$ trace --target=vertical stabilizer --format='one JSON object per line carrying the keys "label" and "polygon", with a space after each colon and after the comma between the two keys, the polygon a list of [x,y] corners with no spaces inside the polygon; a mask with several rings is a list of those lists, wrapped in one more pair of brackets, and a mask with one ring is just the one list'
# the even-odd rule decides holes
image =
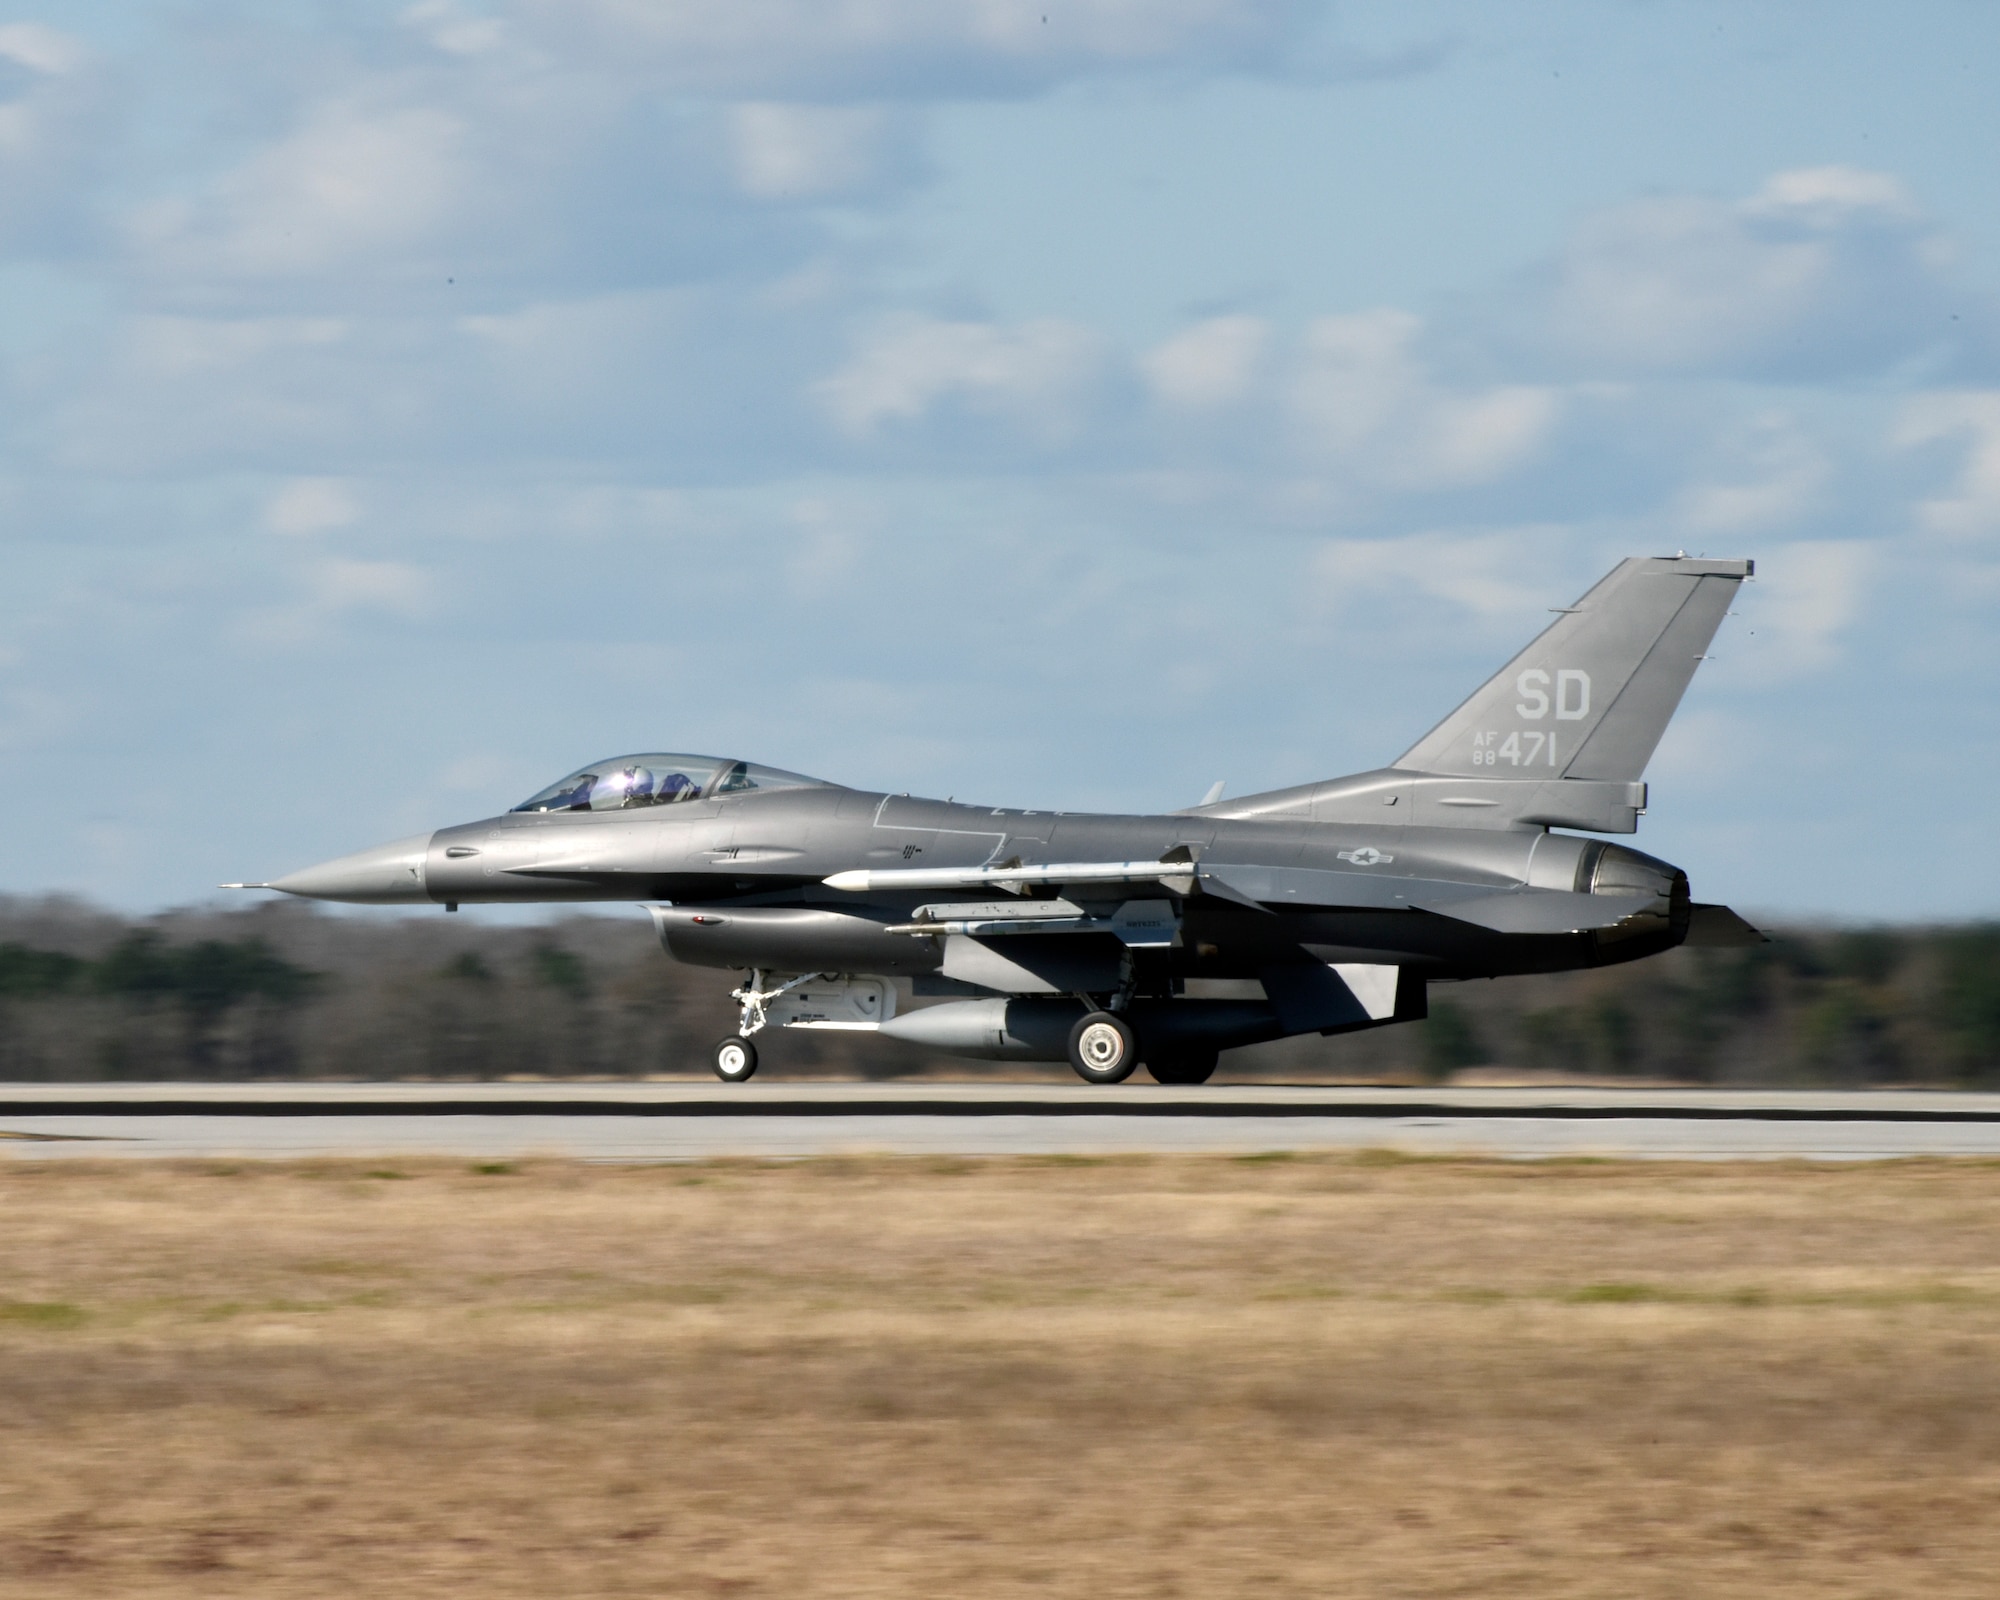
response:
{"label": "vertical stabilizer", "polygon": [[1629,558],[1611,572],[1498,673],[1395,763],[1397,769],[1450,776],[1637,782],[1738,589],[1755,568],[1749,560]]}

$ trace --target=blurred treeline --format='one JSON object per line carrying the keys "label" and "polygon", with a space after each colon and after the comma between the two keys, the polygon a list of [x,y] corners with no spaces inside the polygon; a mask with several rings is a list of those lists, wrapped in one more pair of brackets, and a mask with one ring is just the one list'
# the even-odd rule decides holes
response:
{"label": "blurred treeline", "polygon": [[[638,909],[532,926],[483,922],[477,914],[333,915],[292,901],[130,920],[70,900],[0,899],[0,1078],[19,1080],[707,1075],[709,1046],[733,1026],[732,974],[671,963]],[[1755,949],[1687,951],[1591,973],[1433,986],[1430,1022],[1330,1039],[1299,1039],[1225,1055],[1224,1075],[1409,1080],[1471,1069],[1746,1085],[2000,1084],[2000,923],[1951,928],[1791,929]],[[766,1071],[886,1077],[923,1072],[1067,1076],[1067,1069],[957,1061],[865,1035],[788,1032],[763,1036]]]}

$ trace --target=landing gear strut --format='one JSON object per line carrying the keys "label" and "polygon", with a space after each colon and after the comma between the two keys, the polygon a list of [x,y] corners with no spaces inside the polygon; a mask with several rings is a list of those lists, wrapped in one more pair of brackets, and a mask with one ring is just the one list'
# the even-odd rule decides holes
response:
{"label": "landing gear strut", "polygon": [[730,996],[741,1003],[740,1035],[746,1039],[766,1027],[766,1008],[771,1001],[813,979],[817,974],[809,973],[797,975],[771,989],[764,988],[771,975],[767,969],[752,969],[744,986],[732,991]]}
{"label": "landing gear strut", "polygon": [[731,997],[740,1002],[741,1018],[737,1034],[725,1038],[716,1045],[713,1054],[713,1066],[718,1077],[729,1083],[745,1082],[754,1075],[758,1064],[758,1053],[749,1038],[767,1026],[767,1008],[770,1002],[811,979],[815,974],[800,974],[772,988],[765,988],[772,975],[765,969],[752,969],[742,987],[732,991]]}

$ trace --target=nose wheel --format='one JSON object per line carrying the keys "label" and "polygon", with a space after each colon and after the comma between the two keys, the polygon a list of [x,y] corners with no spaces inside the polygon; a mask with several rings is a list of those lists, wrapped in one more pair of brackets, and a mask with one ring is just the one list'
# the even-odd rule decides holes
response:
{"label": "nose wheel", "polygon": [[718,1042],[713,1053],[713,1065],[717,1076],[725,1082],[734,1083],[745,1082],[754,1075],[758,1064],[758,1055],[754,1045],[747,1039],[733,1035]]}

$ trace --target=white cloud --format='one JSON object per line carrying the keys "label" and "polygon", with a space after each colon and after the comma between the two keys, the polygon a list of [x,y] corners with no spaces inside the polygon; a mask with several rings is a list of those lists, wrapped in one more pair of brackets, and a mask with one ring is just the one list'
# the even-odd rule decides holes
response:
{"label": "white cloud", "polygon": [[421,0],[404,12],[399,20],[405,26],[420,32],[439,49],[452,55],[473,56],[499,49],[507,41],[508,25],[503,19],[470,13],[452,0]]}
{"label": "white cloud", "polygon": [[346,483],[338,479],[321,477],[292,479],[267,502],[264,514],[265,524],[271,531],[292,536],[315,534],[351,524],[357,519],[359,512],[353,493]]}
{"label": "white cloud", "polygon": [[1259,374],[1260,362],[1270,341],[1271,329],[1265,320],[1246,315],[1230,315],[1203,320],[1151,350],[1140,361],[1141,370],[1154,396],[1166,406],[1189,411],[1205,411],[1227,406],[1245,398]]}
{"label": "white cloud", "polygon": [[1546,388],[1518,385],[1458,389],[1436,380],[1416,351],[1422,320],[1399,310],[1320,318],[1307,329],[1303,358],[1289,399],[1302,452],[1365,482],[1401,490],[1433,490],[1489,482],[1520,466],[1543,445],[1559,411],[1558,395]]}
{"label": "white cloud", "polygon": [[[1760,752],[1756,727],[1747,717],[1701,703],[1683,705],[1671,720],[1645,773],[1655,792],[1684,794],[1698,787],[1710,787],[1738,778]],[[1721,637],[1720,650],[1734,654],[1727,630],[1739,624],[1727,622]]]}
{"label": "white cloud", "polygon": [[683,88],[755,94],[799,90],[872,94],[1022,91],[1092,72],[1198,65],[1207,69],[1274,65],[1321,9],[1310,0],[874,0],[526,0],[519,13],[545,49],[619,60]]}
{"label": "white cloud", "polygon": [[1954,492],[1925,501],[1919,508],[1920,520],[1933,531],[1958,537],[2000,531],[2000,391],[1987,390],[1927,394],[1908,401],[1893,437],[1898,446],[1911,448],[1943,441],[1964,441],[1965,451]]}
{"label": "white cloud", "polygon": [[325,273],[373,259],[407,271],[414,251],[427,262],[463,219],[464,197],[477,189],[465,150],[469,130],[458,115],[433,106],[376,107],[350,100],[315,107],[297,130],[226,175],[205,200],[163,199],[141,207],[133,221],[134,243],[140,254],[168,272],[252,277]]}
{"label": "white cloud", "polygon": [[883,198],[916,178],[915,120],[904,108],[675,96],[614,60],[564,62],[518,46],[509,36],[476,51],[426,51],[402,69],[332,70],[257,119],[270,125],[251,147],[118,202],[123,274],[152,307],[241,309],[246,297],[268,310],[407,309],[416,295],[437,309],[498,315],[520,301],[797,273],[824,254],[840,255],[842,238],[813,205]]}
{"label": "white cloud", "polygon": [[343,342],[357,330],[345,319],[318,317],[203,318],[180,316],[137,317],[126,325],[131,370],[164,379],[196,378],[209,373],[232,374],[246,362],[273,351],[322,348]]}
{"label": "white cloud", "polygon": [[1561,532],[1548,529],[1510,529],[1480,534],[1427,533],[1390,539],[1332,541],[1321,547],[1312,564],[1322,593],[1343,608],[1362,595],[1401,589],[1447,601],[1484,619],[1513,617],[1547,607],[1549,592],[1533,561],[1523,558],[1529,546]]}
{"label": "white cloud", "polygon": [[988,323],[903,316],[881,324],[846,365],[816,386],[816,394],[837,425],[850,436],[867,437],[888,424],[921,421],[946,401],[959,400],[976,412],[1007,416],[1045,439],[1074,432],[1085,395],[1104,362],[1103,340],[1086,327],[1056,319],[1034,319],[1010,328]]}
{"label": "white cloud", "polygon": [[794,593],[824,596],[843,586],[859,571],[869,543],[869,532],[847,508],[815,495],[792,506],[790,521],[797,535],[792,550],[783,562],[784,580]]}
{"label": "white cloud", "polygon": [[109,91],[108,77],[79,40],[36,22],[0,25],[0,61],[8,64],[11,93],[0,99],[0,242],[35,253],[65,254],[90,235],[93,180],[117,125],[119,109]]}
{"label": "white cloud", "polygon": [[127,318],[69,363],[37,362],[32,386],[19,387],[37,412],[37,444],[69,466],[118,473],[226,468],[289,476],[370,476],[422,462],[424,472],[473,458],[530,473],[558,462],[618,463],[643,475],[732,472],[784,463],[793,471],[839,448],[806,391],[812,377],[837,364],[841,334],[822,305],[772,305],[756,293],[724,290],[575,295],[534,302],[492,315],[385,314],[358,307],[339,317],[173,315]]}
{"label": "white cloud", "polygon": [[879,108],[802,105],[751,101],[732,108],[731,125],[737,179],[746,193],[763,200],[797,200],[831,196],[867,186],[882,165],[891,128],[888,116]]}
{"label": "white cloud", "polygon": [[367,327],[342,318],[138,316],[117,323],[100,357],[72,372],[46,374],[44,440],[51,456],[72,468],[119,473],[224,462],[237,466],[266,463],[274,443],[319,466],[353,448],[352,416],[384,403],[383,372],[358,370]]}
{"label": "white cloud", "polygon": [[1989,361],[1995,321],[1992,298],[1953,283],[1949,246],[1894,175],[1844,167],[1819,167],[1777,173],[1754,194],[1734,202],[1693,194],[1661,195],[1608,209],[1585,221],[1529,290],[1526,338],[1529,349],[1578,370],[1599,374],[1731,372],[1754,377],[1811,378],[1882,369],[1908,362]]}
{"label": "white cloud", "polygon": [[[1325,8],[1319,0],[765,0],[417,0],[389,28],[343,17],[324,26],[327,47],[304,57],[270,54],[271,71],[206,82],[205,124],[234,134],[194,139],[166,183],[154,178],[109,195],[127,255],[121,265],[157,304],[216,305],[257,285],[269,310],[363,303],[411,287],[476,286],[491,312],[496,288],[547,294],[554,285],[630,288],[750,271],[776,276],[801,269],[828,240],[824,219],[785,227],[785,208],[905,187],[919,174],[908,102],[1039,91],[1082,76],[1160,68],[1210,75],[1282,60]],[[262,24],[221,25],[216,57],[253,62],[274,43]],[[59,34],[27,27],[0,32],[25,60],[65,60]],[[9,119],[40,128],[43,108],[0,106],[0,164]]]}
{"label": "white cloud", "polygon": [[55,29],[36,23],[13,23],[0,26],[0,56],[40,74],[59,75],[73,71],[86,59],[86,53],[80,41]]}
{"label": "white cloud", "polygon": [[1826,669],[1838,660],[1841,635],[1859,619],[1878,562],[1879,548],[1865,540],[1793,541],[1758,557],[1755,630],[1766,648],[1758,653],[1763,664],[1785,672],[1808,673]]}
{"label": "white cloud", "polygon": [[398,561],[328,558],[315,563],[308,575],[311,608],[326,615],[351,611],[372,611],[408,617],[421,616],[428,608],[432,586],[428,574],[414,565]]}
{"label": "white cloud", "polygon": [[1915,220],[1919,211],[1904,183],[1890,174],[1836,165],[1785,171],[1772,176],[1758,192],[1744,201],[1741,210],[1747,216],[1812,218],[1821,225],[1838,226],[1857,214],[1875,212],[1895,220]]}
{"label": "white cloud", "polygon": [[253,646],[282,651],[323,644],[337,633],[341,623],[362,616],[416,621],[431,614],[434,590],[431,574],[415,564],[395,560],[351,558],[327,555],[313,559],[298,572],[298,595],[292,602],[254,610],[244,618],[237,635]]}
{"label": "white cloud", "polygon": [[1558,296],[1559,333],[1574,346],[1609,359],[1644,366],[1684,367],[1705,365],[1759,335],[1773,321],[1790,322],[1796,305],[1826,271],[1824,244],[1807,239],[1760,241],[1747,237],[1739,215],[1700,198],[1682,196],[1642,202],[1591,223],[1563,263]]}
{"label": "white cloud", "polygon": [[1690,533],[1736,533],[1769,530],[1794,523],[1815,507],[1831,473],[1824,453],[1787,416],[1771,414],[1752,419],[1738,444],[1733,469],[1723,479],[1698,482],[1683,490],[1669,514],[1670,525]]}

